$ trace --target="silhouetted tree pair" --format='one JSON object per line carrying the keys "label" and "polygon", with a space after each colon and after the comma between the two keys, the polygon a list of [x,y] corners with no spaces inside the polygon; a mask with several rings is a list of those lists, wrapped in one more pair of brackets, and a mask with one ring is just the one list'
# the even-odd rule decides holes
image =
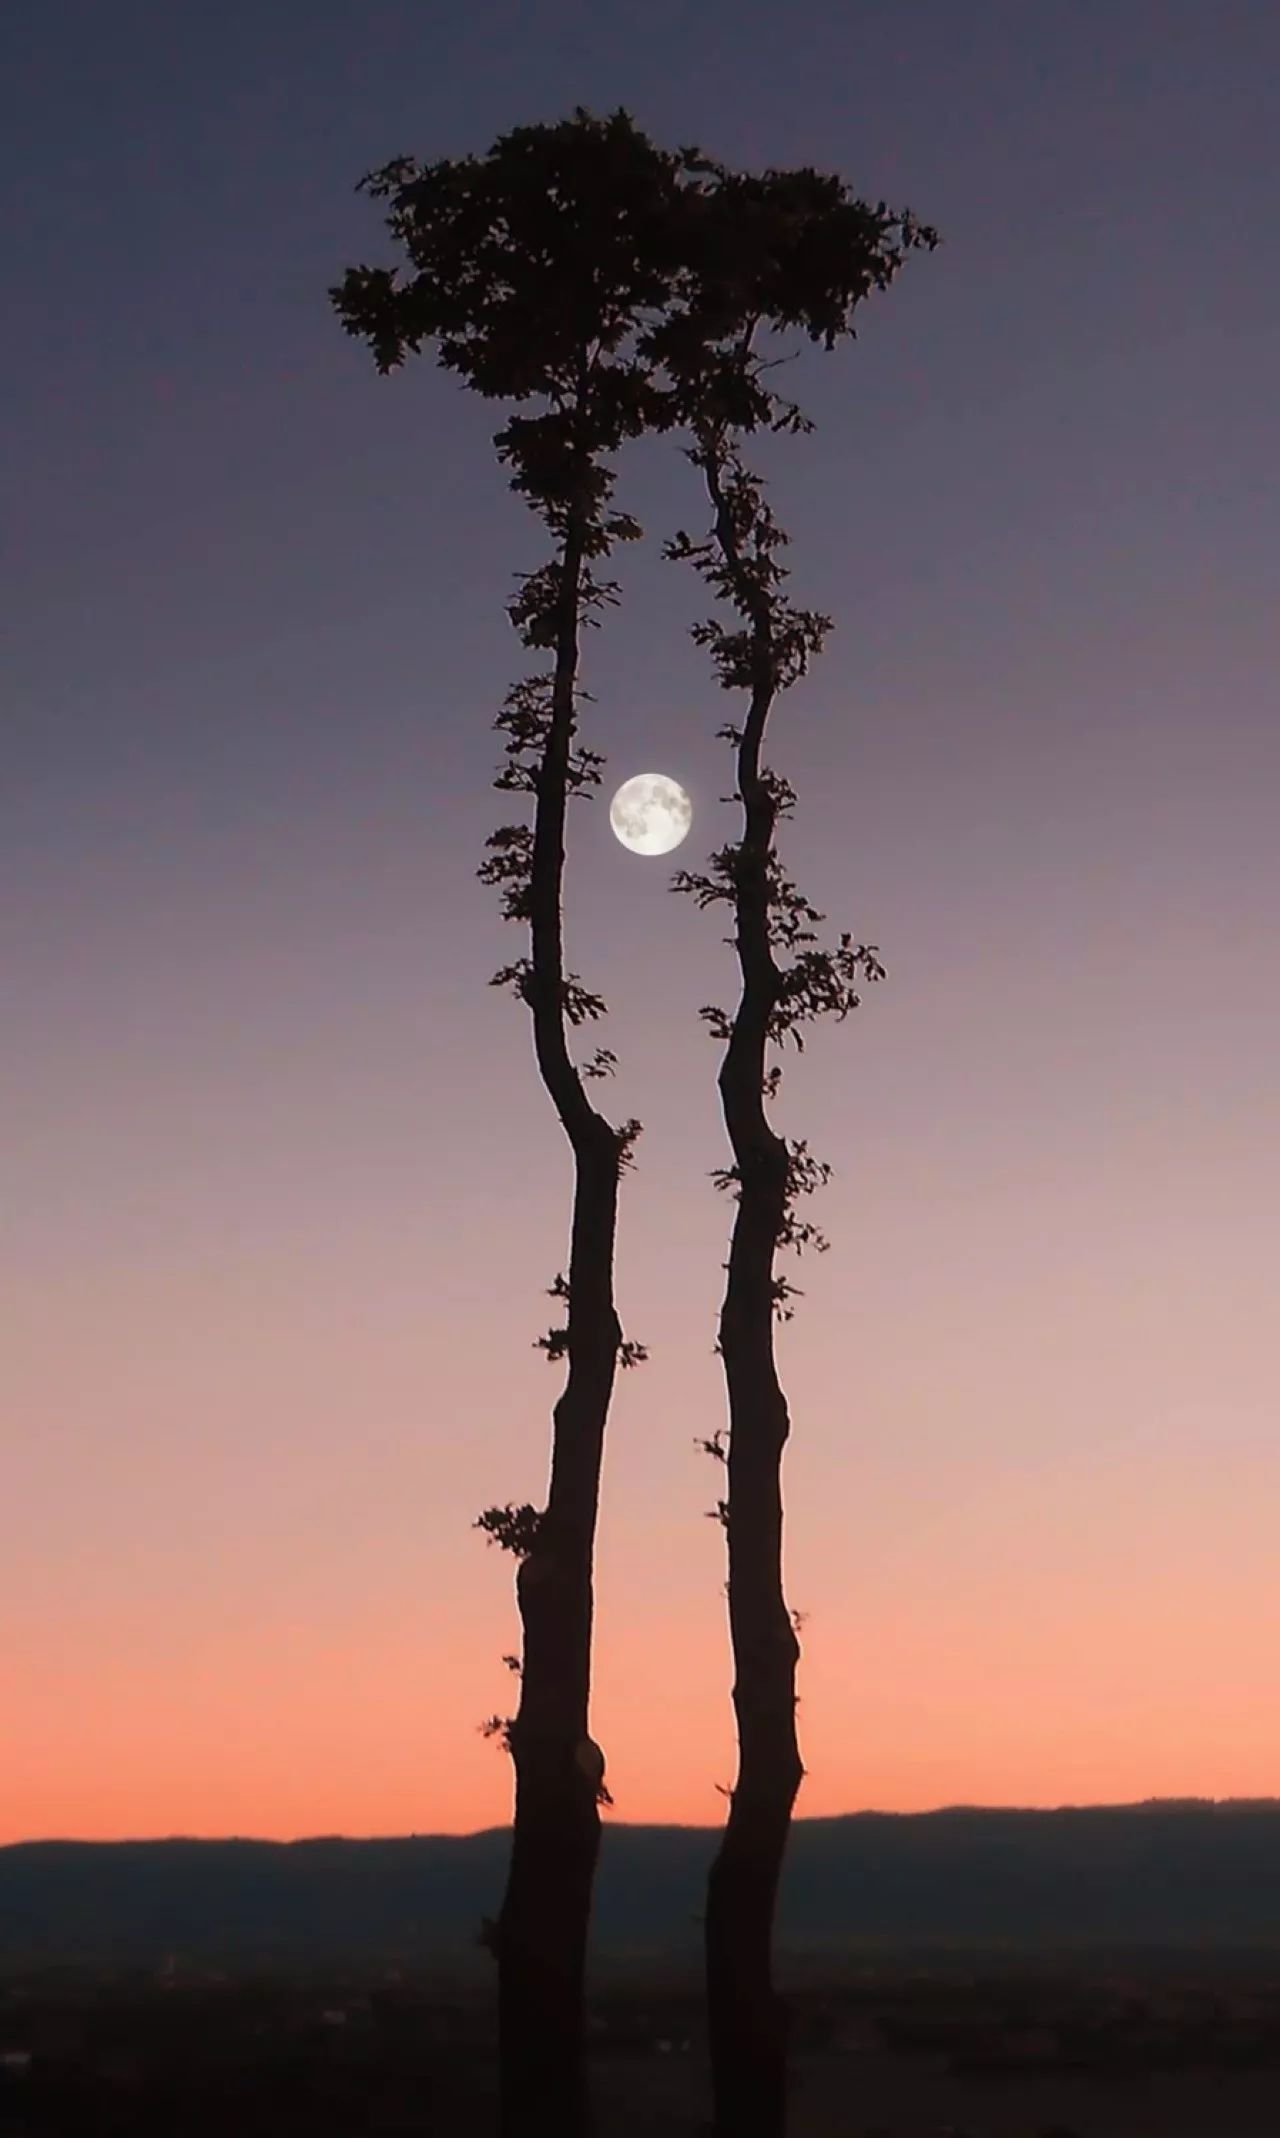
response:
{"label": "silhouetted tree pair", "polygon": [[573,1152],[574,1180],[568,1269],[550,1288],[564,1318],[538,1341],[568,1371],[555,1409],[548,1504],[489,1508],[476,1525],[515,1555],[523,1642],[517,1715],[486,1726],[505,1735],[516,1771],[513,1849],[501,1915],[488,1929],[499,1972],[502,2138],[582,2138],[589,2128],[584,2057],[585,1964],[605,1762],[589,1731],[593,1552],[606,1421],[616,1372],[645,1356],[619,1324],[613,1276],[618,1194],[641,1124],[609,1122],[587,1093],[615,1064],[604,1047],[575,1063],[570,1030],[599,1019],[606,1006],[565,964],[562,907],[568,801],[599,783],[602,757],[578,741],[580,637],[620,592],[598,566],[642,528],[614,506],[614,457],[629,439],[676,431],[704,489],[710,527],[703,541],[679,531],[663,553],[694,566],[722,606],[692,632],[743,713],[719,731],[734,749],[742,834],[673,887],[730,909],[740,978],[737,1009],[701,1012],[723,1047],[719,1086],[732,1163],[714,1176],[736,1202],[719,1330],[729,1427],[702,1443],[725,1463],[728,1593],[740,1766],[706,1899],[706,1962],[716,2138],[783,2138],[787,2015],[772,1986],[771,1945],[777,1887],[801,1768],[795,1725],[796,1632],[782,1592],[780,1466],[790,1422],[774,1359],[774,1320],[790,1317],[793,1288],[775,1268],[778,1252],[826,1246],[799,1206],[830,1169],[770,1123],[781,1070],[767,1056],[819,1015],[845,1016],[881,969],[874,948],[845,936],[822,948],[819,915],[782,869],[775,834],[795,795],[761,758],[774,700],[803,675],[831,620],[789,602],[778,552],[785,539],[743,454],[752,433],[809,430],[808,418],[770,389],[760,336],[797,327],[830,350],[851,334],[855,305],[891,282],[909,250],[937,239],[909,215],[853,200],[841,180],[807,169],[738,175],[694,149],[659,150],[622,110],[601,121],[580,108],[569,121],[508,132],[484,155],[425,166],[401,157],[360,182],[382,200],[409,270],[353,267],[331,296],[347,331],[367,341],[383,374],[426,345],[475,392],[522,407],[494,436],[499,459],[548,532],[550,556],[523,580],[508,613],[535,666],[510,689],[497,719],[506,755],[496,786],[532,798],[534,820],[499,827],[480,873],[527,932],[527,953],[494,977],[529,1005],[539,1072]]}

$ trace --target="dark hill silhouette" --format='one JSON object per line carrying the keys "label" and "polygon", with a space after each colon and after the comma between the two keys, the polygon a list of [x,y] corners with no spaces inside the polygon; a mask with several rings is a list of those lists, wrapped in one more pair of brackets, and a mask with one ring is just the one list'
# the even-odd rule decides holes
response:
{"label": "dark hill silhouette", "polygon": [[[795,1822],[787,1857],[779,1922],[780,1946],[793,1952],[942,1945],[968,1949],[1183,1945],[1280,1949],[1280,1801],[1203,1802],[1040,1811],[958,1808],[911,1815],[865,1813]],[[481,1917],[497,1911],[511,1842],[505,1827],[467,1836],[353,1840],[329,1837],[282,1844],[249,1840],[25,1843],[0,1848],[0,1966],[76,1961],[120,1965],[152,1963],[173,1952],[190,1961],[352,1960],[392,1952],[425,1958],[474,1951]],[[605,1829],[595,1915],[595,1946],[600,1955],[696,1950],[704,1880],[720,1829],[610,1824]]]}

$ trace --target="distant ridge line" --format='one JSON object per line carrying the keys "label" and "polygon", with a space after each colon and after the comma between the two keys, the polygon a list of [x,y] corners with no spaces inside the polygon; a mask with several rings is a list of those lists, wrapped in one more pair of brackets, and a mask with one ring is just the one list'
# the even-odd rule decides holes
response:
{"label": "distant ridge line", "polygon": [[[967,1817],[1059,1818],[1065,1815],[1127,1814],[1200,1810],[1225,1811],[1280,1811],[1280,1796],[1236,1796],[1220,1797],[1151,1797],[1122,1803],[1063,1803],[1052,1806],[992,1805],[960,1802],[906,1812],[866,1806],[852,1811],[795,1817],[792,1828],[830,1826],[854,1820],[920,1821],[960,1815]],[[0,1857],[9,1849],[40,1847],[113,1848],[149,1845],[291,1847],[356,1843],[363,1845],[480,1841],[492,1835],[510,1835],[510,1824],[451,1833],[432,1831],[371,1835],[335,1832],[283,1837],[233,1834],[199,1835],[180,1833],[87,1838],[67,1834],[30,1837],[0,1844]],[[658,1833],[719,1833],[719,1825],[671,1821],[632,1821],[616,1818],[605,1821],[605,1831],[620,1829]]]}
{"label": "distant ridge line", "polygon": [[[928,1813],[853,1813],[795,1822],[784,1865],[778,1923],[780,1946],[796,1952],[948,1945],[974,1950],[1144,1946],[1163,1949],[1280,1948],[1280,1799],[1148,1799],[1134,1805],[1019,1809],[954,1806]],[[127,1841],[37,1841],[0,1845],[0,1962],[154,1964],[156,1954],[207,1955],[209,1965],[265,1960],[475,1954],[482,1919],[498,1907],[508,1865],[511,1829],[497,1826],[474,1834],[355,1838],[324,1836],[288,1841],[172,1837]],[[643,1947],[683,1954],[697,1950],[706,1879],[721,1829],[607,1821],[604,1832],[593,1922],[593,1946],[599,1957]]]}

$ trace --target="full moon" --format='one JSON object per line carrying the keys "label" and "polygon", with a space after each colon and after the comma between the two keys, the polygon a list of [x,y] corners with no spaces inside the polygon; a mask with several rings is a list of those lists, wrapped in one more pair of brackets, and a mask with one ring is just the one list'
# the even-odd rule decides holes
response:
{"label": "full moon", "polygon": [[692,819],[691,798],[677,781],[660,773],[641,773],[627,780],[616,792],[610,806],[610,824],[618,840],[631,851],[648,856],[664,855],[678,846],[688,834]]}

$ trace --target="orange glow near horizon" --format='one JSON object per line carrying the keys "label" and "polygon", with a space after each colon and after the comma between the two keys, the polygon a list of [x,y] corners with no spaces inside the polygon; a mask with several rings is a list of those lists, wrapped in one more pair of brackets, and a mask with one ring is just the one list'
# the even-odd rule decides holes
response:
{"label": "orange glow near horizon", "polygon": [[[421,354],[384,379],[325,297],[348,260],[405,261],[356,176],[398,149],[465,155],[569,102],[638,105],[656,142],[699,141],[732,169],[827,168],[937,224],[944,242],[868,299],[851,346],[780,337],[777,389],[812,415],[814,435],[756,435],[796,607],[833,619],[821,656],[769,714],[765,761],[796,793],[778,847],[826,942],[875,944],[887,977],[787,1056],[772,1118],[835,1173],[810,1208],[832,1251],[780,1265],[804,1293],[778,1344],[792,1427],[784,1467],[786,1603],[801,1614],[799,1816],[1270,1795],[1280,1788],[1276,1278],[1280,1232],[1279,488],[1268,471],[1280,337],[1274,130],[1280,8],[1141,8],[997,8],[926,7],[907,38],[897,8],[736,9],[595,10],[589,36],[521,8],[496,38],[484,9],[431,10],[341,3],[293,36],[302,9],[150,10],[130,50],[114,8],[25,8],[1,150],[23,228],[7,277],[3,755],[0,777],[0,1839],[466,1833],[510,1822],[511,1765],[478,1726],[515,1705],[513,1564],[472,1527],[490,1506],[544,1502],[558,1370],[537,1353],[570,1231],[570,1154],[536,1069],[526,1007],[489,979],[529,948],[477,871],[495,828],[531,816],[528,794],[494,791],[499,707],[545,657],[511,630],[506,604],[549,546],[492,445],[508,415]],[[580,744],[602,757],[602,784],[568,812],[565,963],[609,1009],[572,1044],[618,1057],[591,1095],[613,1122],[644,1122],[619,1199],[617,1311],[649,1362],[618,1376],[600,1492],[592,1720],[618,1822],[720,1825],[736,1769],[717,1468],[695,1447],[725,1421],[716,1333],[728,1228],[717,1043],[698,1011],[737,996],[725,911],[670,891],[741,830],[722,722],[745,717],[691,630],[718,602],[662,545],[708,526],[706,490],[673,433],[620,446],[614,508],[644,529],[598,565],[620,590],[583,637]],[[691,835],[666,861],[625,853],[609,828],[609,797],[658,764],[690,799]]]}
{"label": "orange glow near horizon", "polygon": [[[195,1058],[204,1038],[194,1017],[185,1061],[149,1064],[145,1110],[103,1069],[96,1093],[118,1128],[29,1143],[42,1179],[55,1158],[72,1190],[35,1211],[27,1261],[5,1273],[15,1335],[4,1364],[12,1415],[45,1420],[8,1457],[0,1838],[468,1832],[509,1821],[510,1767],[477,1726],[516,1690],[500,1658],[519,1645],[510,1562],[469,1527],[485,1505],[540,1496],[558,1373],[530,1352],[563,1209],[566,1168],[517,1045],[493,1055],[507,1149],[526,1154],[514,1205],[499,1160],[474,1183],[466,1144],[407,1148],[353,1061],[327,1065],[350,1089],[313,1098],[313,1112],[357,1127],[313,1166],[307,1108],[270,1111],[267,1070],[233,1104]],[[805,1062],[803,1119],[819,1150],[849,1145],[842,1081],[854,1052],[869,1111],[897,1108],[897,1134],[866,1142],[822,1199],[834,1250],[800,1275],[807,1294],[780,1344],[794,1427],[785,1465],[787,1600],[803,1612],[799,1726],[807,1773],[796,1814],[1269,1794],[1280,1766],[1271,1605],[1277,1458],[1267,1409],[1269,1270],[1259,1172],[1234,1117],[1214,1123],[1212,1158],[1188,1131],[1196,1101],[1114,1132],[1110,1101],[1067,1057],[1074,1115],[1037,1154],[1004,1100],[1061,1041],[1030,1019],[981,1145],[931,1114],[927,1081],[955,1003],[923,987]],[[725,1212],[698,1172],[716,1150],[704,1052],[649,1035],[641,991],[615,1019],[650,1092],[641,1167],[624,1198],[618,1279],[626,1327],[651,1347],[649,1364],[621,1378],[609,1426],[598,1545],[594,1718],[619,1821],[718,1825],[734,1766],[720,1530],[705,1518],[718,1478],[692,1444],[724,1415],[711,1343]],[[446,1118],[478,1120],[462,1054],[440,1071],[432,1097]],[[71,1119],[77,1055],[64,1050],[39,1100]],[[963,1105],[982,1039],[954,1026],[950,1068]]]}

